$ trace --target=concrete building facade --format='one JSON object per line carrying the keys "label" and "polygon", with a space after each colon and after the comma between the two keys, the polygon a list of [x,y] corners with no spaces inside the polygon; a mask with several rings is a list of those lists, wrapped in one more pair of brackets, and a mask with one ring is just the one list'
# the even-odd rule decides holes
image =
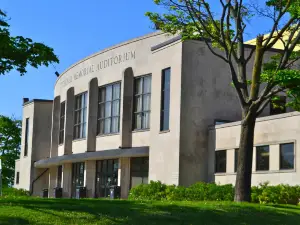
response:
{"label": "concrete building facade", "polygon": [[[212,54],[202,41],[181,41],[180,37],[167,35],[159,31],[112,47],[90,56],[74,64],[58,77],[54,89],[54,101],[35,99],[31,101],[24,100],[23,116],[22,147],[20,159],[16,161],[15,187],[29,190],[35,195],[40,195],[43,189],[48,189],[48,197],[54,197],[54,189],[62,188],[62,197],[75,197],[78,187],[85,187],[86,197],[108,197],[109,187],[113,185],[120,187],[122,199],[128,197],[129,189],[141,183],[147,183],[151,180],[159,180],[164,183],[187,186],[199,181],[226,183],[234,183],[234,152],[237,147],[239,135],[239,122],[227,123],[231,121],[239,121],[242,116],[235,91],[230,85],[231,81],[227,65]],[[262,115],[261,121],[256,129],[256,144],[270,145],[270,176],[262,176],[254,171],[254,183],[269,180],[274,183],[296,183],[296,167],[282,171],[278,168],[280,156],[279,144],[284,143],[294,143],[293,148],[294,155],[289,156],[289,160],[296,155],[297,128],[289,128],[288,124],[297,117],[297,113],[285,113],[281,115],[268,117],[272,112],[269,106]],[[281,131],[285,129],[289,130],[283,136]],[[267,125],[274,127],[266,130]],[[290,155],[290,144],[287,151]],[[219,150],[226,150],[224,161],[224,152]]]}

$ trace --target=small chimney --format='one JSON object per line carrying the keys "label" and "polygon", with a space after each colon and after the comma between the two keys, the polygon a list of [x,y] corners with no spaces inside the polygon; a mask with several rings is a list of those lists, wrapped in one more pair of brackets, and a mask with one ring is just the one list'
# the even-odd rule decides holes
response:
{"label": "small chimney", "polygon": [[58,78],[60,74],[56,71],[55,74]]}
{"label": "small chimney", "polygon": [[23,98],[23,104],[24,104],[29,101],[29,98]]}

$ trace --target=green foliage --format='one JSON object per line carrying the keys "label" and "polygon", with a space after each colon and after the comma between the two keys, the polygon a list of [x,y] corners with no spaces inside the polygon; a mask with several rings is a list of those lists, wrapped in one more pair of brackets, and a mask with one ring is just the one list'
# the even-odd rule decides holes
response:
{"label": "green foliage", "polygon": [[53,49],[41,43],[35,42],[29,38],[25,38],[21,36],[11,36],[9,29],[9,25],[6,18],[7,16],[0,8],[0,75],[3,75],[14,69],[16,69],[23,76],[26,72],[26,67],[29,65],[35,68],[42,65],[48,66],[52,63],[58,63],[59,61],[57,57],[53,52]]}
{"label": "green foliage", "polygon": [[[225,185],[218,185],[214,183],[206,183],[200,182],[192,185],[188,187],[177,186],[173,185],[167,185],[163,184],[159,181],[155,182],[150,180],[150,184],[146,185],[146,184],[139,185],[135,187],[130,190],[129,199],[134,200],[143,200],[174,201],[234,201],[234,188],[231,184]],[[274,186],[269,186],[267,182],[261,184],[257,186],[252,187],[251,195],[251,199],[253,203],[267,204],[298,204],[300,197],[300,186],[291,186],[282,184]]]}
{"label": "green foliage", "polygon": [[213,183],[204,183],[200,182],[190,186],[186,188],[186,187],[171,185],[167,185],[163,184],[159,181],[155,182],[150,180],[150,184],[147,185],[143,184],[131,189],[130,193],[129,198],[133,200],[157,200],[180,201],[233,201],[234,190],[232,185],[217,185]]}
{"label": "green foliage", "polygon": [[269,186],[268,183],[265,183],[261,184],[257,187],[252,187],[252,195],[251,193],[252,202],[263,204],[297,204],[299,203],[300,195],[300,186],[292,186],[280,184],[280,185],[273,186]]}
{"label": "green foliage", "polygon": [[29,196],[29,192],[23,189],[18,189],[6,187],[7,188],[3,188],[2,193],[3,197],[14,197]]}
{"label": "green foliage", "polygon": [[14,178],[14,174],[15,160],[19,158],[20,153],[21,135],[21,121],[15,119],[0,115],[0,157],[2,161],[2,177],[3,185],[6,186],[10,186],[13,184]]}

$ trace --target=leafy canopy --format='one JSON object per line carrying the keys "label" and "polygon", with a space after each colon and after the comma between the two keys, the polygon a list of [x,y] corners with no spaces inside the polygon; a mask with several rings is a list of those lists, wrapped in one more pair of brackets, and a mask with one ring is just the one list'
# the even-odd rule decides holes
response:
{"label": "leafy canopy", "polygon": [[[174,34],[180,34],[183,40],[191,39],[204,41],[214,54],[228,63],[232,73],[233,85],[236,89],[243,106],[248,108],[252,105],[259,114],[263,109],[272,99],[277,99],[276,95],[281,92],[285,92],[291,101],[287,104],[297,110],[300,110],[300,72],[297,66],[300,58],[300,36],[300,0],[267,0],[254,4],[253,0],[246,1],[236,0],[154,0],[155,4],[162,6],[166,9],[165,13],[146,12],[146,14],[155,25],[161,30],[167,33]],[[252,18],[260,16],[264,19],[272,19],[272,24],[269,35],[257,35],[257,37],[262,39],[261,47],[257,44],[251,48],[244,43],[244,34],[246,33],[247,25],[253,21]],[[265,53],[273,48],[279,42],[283,44],[284,48],[276,54],[261,68],[253,68],[252,79],[249,80],[249,75],[245,72],[241,73],[236,67],[236,65],[245,68],[255,52],[262,51],[262,59]],[[221,8],[220,12],[211,10],[214,3],[214,8]],[[250,57],[245,57],[247,50],[251,50]],[[223,54],[218,54],[216,48],[222,50]],[[249,89],[253,89],[252,94],[249,94]],[[257,91],[258,88],[261,92]]]}
{"label": "leafy canopy", "polygon": [[20,36],[11,36],[9,29],[9,25],[7,21],[7,15],[0,8],[0,75],[4,75],[14,69],[16,69],[22,76],[27,72],[25,67],[29,65],[35,68],[43,65],[48,66],[52,63],[58,63],[59,61],[57,57],[54,53],[52,48],[48,47],[44,44],[35,42],[31,39]]}

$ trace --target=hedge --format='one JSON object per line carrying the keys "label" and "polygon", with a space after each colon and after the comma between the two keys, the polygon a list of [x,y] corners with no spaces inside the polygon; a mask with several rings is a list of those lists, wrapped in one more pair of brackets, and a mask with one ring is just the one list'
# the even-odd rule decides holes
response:
{"label": "hedge", "polygon": [[[168,185],[164,184],[159,181],[155,182],[151,180],[149,184],[142,184],[135,187],[130,190],[129,199],[134,200],[138,200],[183,201],[234,201],[234,186],[230,184],[224,185],[218,185],[214,183],[206,183],[200,182],[192,185],[188,187],[177,186],[173,185]],[[273,186],[269,186],[268,183],[264,183],[257,186],[252,187],[251,198],[253,203],[267,204],[271,203],[278,204],[298,204],[300,197],[300,186],[279,185]]]}
{"label": "hedge", "polygon": [[3,188],[2,192],[2,196],[5,197],[14,197],[25,196],[29,196],[29,192],[25,190],[21,189],[10,188],[6,187],[7,188]]}

